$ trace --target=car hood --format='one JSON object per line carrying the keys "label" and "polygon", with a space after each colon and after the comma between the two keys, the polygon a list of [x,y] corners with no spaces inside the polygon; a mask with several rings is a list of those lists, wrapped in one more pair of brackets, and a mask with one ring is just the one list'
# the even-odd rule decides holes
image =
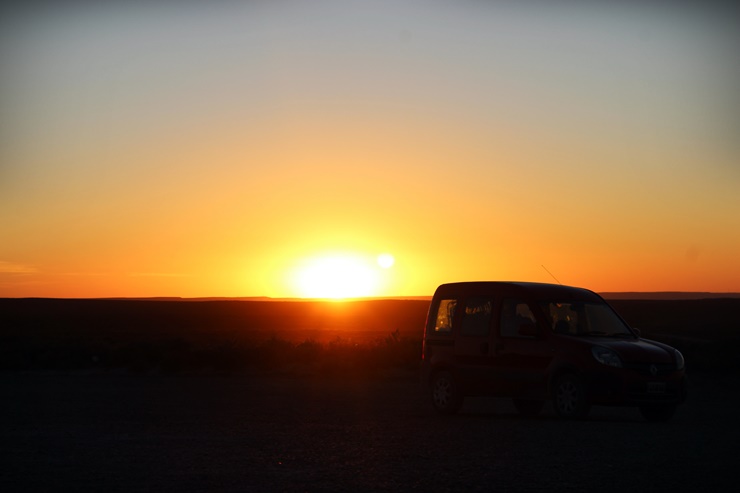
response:
{"label": "car hood", "polygon": [[624,340],[626,339],[610,339],[604,338],[593,342],[597,345],[607,347],[615,351],[626,362],[673,363],[673,348],[664,344],[644,339]]}

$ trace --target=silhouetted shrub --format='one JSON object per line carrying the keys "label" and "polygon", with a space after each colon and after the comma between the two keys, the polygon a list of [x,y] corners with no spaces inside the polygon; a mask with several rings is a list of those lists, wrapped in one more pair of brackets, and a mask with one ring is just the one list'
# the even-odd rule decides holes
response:
{"label": "silhouetted shrub", "polygon": [[260,345],[252,366],[258,369],[277,370],[283,369],[292,362],[292,354],[295,346],[292,342],[279,338],[276,334],[272,334],[270,338]]}
{"label": "silhouetted shrub", "polygon": [[383,339],[382,344],[378,345],[378,351],[382,366],[387,366],[395,368],[405,368],[409,369],[418,367],[419,358],[422,350],[422,344],[420,339],[414,339],[402,336],[400,330],[396,329]]}
{"label": "silhouetted shrub", "polygon": [[294,347],[295,349],[294,361],[304,364],[316,364],[324,355],[324,348],[322,344],[312,339],[308,339]]}

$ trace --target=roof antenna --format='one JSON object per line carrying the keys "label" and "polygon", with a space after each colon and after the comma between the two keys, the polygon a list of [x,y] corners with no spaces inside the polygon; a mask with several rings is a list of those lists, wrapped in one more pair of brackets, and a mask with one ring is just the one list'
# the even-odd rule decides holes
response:
{"label": "roof antenna", "polygon": [[558,284],[562,285],[562,283],[548,270],[545,266],[541,264],[542,268],[556,281],[557,281]]}

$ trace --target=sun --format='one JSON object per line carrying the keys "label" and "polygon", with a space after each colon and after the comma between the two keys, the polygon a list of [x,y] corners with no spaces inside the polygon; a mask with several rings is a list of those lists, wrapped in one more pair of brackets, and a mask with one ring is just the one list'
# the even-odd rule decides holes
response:
{"label": "sun", "polygon": [[342,299],[349,298],[367,297],[376,295],[379,283],[377,268],[373,268],[372,263],[359,256],[349,255],[328,255],[307,260],[296,272],[294,283],[296,289],[300,296],[310,298]]}
{"label": "sun", "polygon": [[395,262],[395,258],[390,254],[384,253],[377,256],[377,264],[381,267],[385,269],[392,267]]}

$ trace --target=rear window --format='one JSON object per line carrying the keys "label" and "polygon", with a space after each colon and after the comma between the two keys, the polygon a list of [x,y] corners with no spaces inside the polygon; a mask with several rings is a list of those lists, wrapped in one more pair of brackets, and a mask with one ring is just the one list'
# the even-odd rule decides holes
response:
{"label": "rear window", "polygon": [[465,311],[461,327],[461,334],[471,336],[483,336],[488,334],[493,310],[493,300],[486,298],[472,298],[465,301]]}
{"label": "rear window", "polygon": [[435,319],[435,324],[433,332],[439,334],[452,333],[452,324],[454,317],[457,304],[457,300],[453,299],[442,299],[439,303]]}

